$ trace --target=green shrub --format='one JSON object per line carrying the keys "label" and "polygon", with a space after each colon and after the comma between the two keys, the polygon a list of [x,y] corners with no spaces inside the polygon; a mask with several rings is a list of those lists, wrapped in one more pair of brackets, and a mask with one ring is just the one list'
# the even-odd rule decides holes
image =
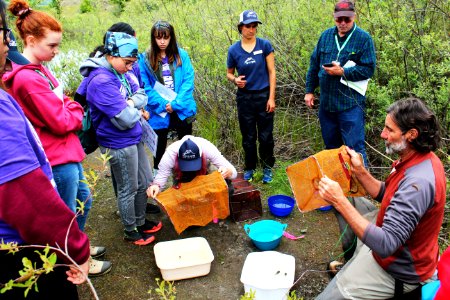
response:
{"label": "green shrub", "polygon": [[80,11],[82,14],[85,13],[93,12],[94,11],[94,7],[91,0],[82,0],[80,6]]}
{"label": "green shrub", "polygon": [[62,52],[51,61],[47,65],[52,72],[52,73],[58,80],[63,85],[65,93],[70,96],[74,94],[80,83],[83,78],[79,71],[79,68],[82,62],[88,57],[88,53],[81,53],[71,50],[67,52]]}

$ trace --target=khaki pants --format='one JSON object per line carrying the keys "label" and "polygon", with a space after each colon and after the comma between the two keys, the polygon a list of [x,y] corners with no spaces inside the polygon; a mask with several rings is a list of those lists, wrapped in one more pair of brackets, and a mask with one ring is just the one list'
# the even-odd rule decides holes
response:
{"label": "khaki pants", "polygon": [[[380,267],[373,257],[372,252],[369,248],[358,239],[356,250],[352,258],[333,279],[326,288],[316,299],[325,300],[354,299],[368,299],[372,300],[381,299],[388,299],[394,297],[395,279]],[[363,216],[370,221],[375,221],[379,210],[375,210]],[[417,285],[404,284],[404,292],[406,293],[415,289]]]}

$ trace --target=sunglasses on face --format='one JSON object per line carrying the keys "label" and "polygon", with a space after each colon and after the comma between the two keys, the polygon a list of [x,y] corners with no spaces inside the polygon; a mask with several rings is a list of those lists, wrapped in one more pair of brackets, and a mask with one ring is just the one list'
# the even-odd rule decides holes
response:
{"label": "sunglasses on face", "polygon": [[351,18],[347,17],[337,17],[339,18],[335,18],[335,20],[337,23],[346,22],[344,23],[349,23],[353,20]]}
{"label": "sunglasses on face", "polygon": [[243,26],[248,29],[251,28],[257,28],[258,26],[258,24],[247,24]]}
{"label": "sunglasses on face", "polygon": [[0,27],[0,30],[3,31],[3,40],[5,43],[9,43],[11,31],[11,29],[3,27]]}

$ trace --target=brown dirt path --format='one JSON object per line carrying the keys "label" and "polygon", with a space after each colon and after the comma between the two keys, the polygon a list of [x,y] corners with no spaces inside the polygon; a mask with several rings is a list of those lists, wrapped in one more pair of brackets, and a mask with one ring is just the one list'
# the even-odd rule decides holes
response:
{"label": "brown dirt path", "polygon": [[[310,269],[323,270],[330,257],[339,255],[340,247],[334,247],[339,238],[337,226],[333,213],[317,211],[303,214],[296,209],[288,218],[278,219],[271,215],[267,207],[267,196],[262,196],[263,215],[260,219],[246,222],[236,223],[229,219],[202,227],[189,228],[180,235],[176,233],[167,216],[162,213],[158,215],[146,215],[150,218],[157,217],[163,221],[163,229],[156,234],[156,242],[199,236],[207,239],[215,257],[209,275],[192,279],[176,281],[177,299],[239,299],[244,293],[244,287],[240,280],[241,271],[247,254],[259,250],[253,246],[243,229],[244,224],[264,219],[272,219],[288,224],[287,231],[295,235],[301,235],[301,231],[306,229],[305,238],[294,241],[284,238],[276,251],[292,255],[296,258],[295,280],[305,271]],[[153,293],[148,295],[148,290],[156,288],[155,278],[161,278],[160,271],[156,265],[152,245],[141,247],[125,242],[122,237],[122,223],[116,214],[117,206],[110,178],[103,176],[96,189],[97,194],[87,225],[87,232],[93,245],[100,245],[108,247],[105,259],[112,261],[113,269],[108,275],[91,279],[101,299],[109,300],[140,299],[160,299]],[[305,299],[312,299],[321,291],[328,281],[326,273],[306,273],[294,288]],[[102,173],[100,164],[95,154],[91,154],[85,162],[85,169],[93,168]],[[85,284],[80,289],[81,299],[92,299]]]}

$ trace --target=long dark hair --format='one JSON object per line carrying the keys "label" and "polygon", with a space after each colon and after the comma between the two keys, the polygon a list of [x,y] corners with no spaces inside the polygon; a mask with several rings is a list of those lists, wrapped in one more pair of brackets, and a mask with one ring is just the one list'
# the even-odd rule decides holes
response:
{"label": "long dark hair", "polygon": [[396,125],[399,127],[404,135],[409,130],[415,128],[418,132],[417,138],[410,142],[414,149],[422,153],[427,153],[436,150],[439,146],[441,141],[440,128],[438,121],[435,115],[420,99],[413,97],[408,97],[395,102],[387,109],[387,113],[391,116]]}
{"label": "long dark hair", "polygon": [[[118,22],[109,27],[107,31],[114,32],[121,32],[126,33],[132,36],[136,36],[136,33],[132,26],[127,23],[123,22]],[[101,55],[102,57],[105,52],[105,50],[104,46],[106,38],[106,32],[103,37],[103,45],[100,45],[95,48],[89,55],[89,57],[95,57],[97,53],[101,53],[100,57]]]}
{"label": "long dark hair", "polygon": [[173,63],[175,59],[177,63],[177,66],[181,66],[182,64],[179,53],[174,28],[171,24],[166,21],[158,21],[151,27],[150,38],[150,47],[147,51],[147,58],[153,70],[153,71],[157,71],[159,66],[159,62],[161,59],[160,54],[160,50],[156,42],[156,37],[162,37],[166,38],[169,37],[171,38],[165,52],[167,57],[168,57],[169,63]]}

